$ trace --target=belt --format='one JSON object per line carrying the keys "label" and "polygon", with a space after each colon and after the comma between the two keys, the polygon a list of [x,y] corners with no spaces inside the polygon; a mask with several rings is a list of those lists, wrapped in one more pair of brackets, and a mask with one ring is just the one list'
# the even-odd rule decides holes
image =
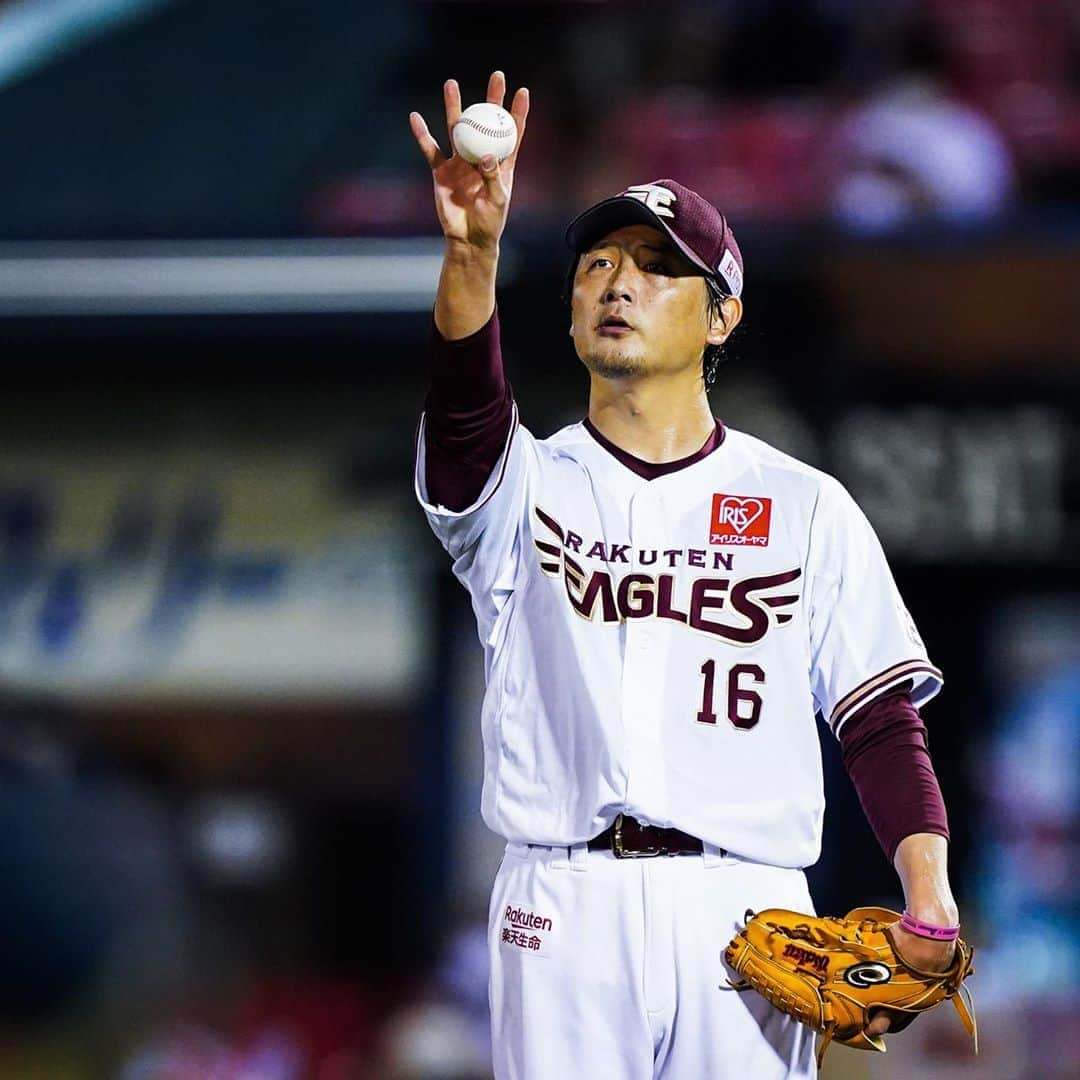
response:
{"label": "belt", "polygon": [[587,846],[590,851],[609,850],[618,858],[654,857],[664,855],[699,854],[703,853],[703,844],[701,840],[677,829],[657,827],[641,823],[620,813],[609,827],[588,842]]}

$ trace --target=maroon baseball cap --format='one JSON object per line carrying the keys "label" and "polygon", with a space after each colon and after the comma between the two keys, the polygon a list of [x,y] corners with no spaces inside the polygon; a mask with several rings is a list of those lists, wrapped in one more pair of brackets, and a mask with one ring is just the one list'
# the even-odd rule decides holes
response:
{"label": "maroon baseball cap", "polygon": [[659,179],[650,183],[631,186],[617,195],[597,203],[573,220],[566,231],[566,240],[571,249],[580,253],[611,231],[632,224],[646,224],[665,232],[683,254],[707,276],[717,278],[724,289],[733,296],[741,296],[743,281],[743,260],[732,231],[724,215],[699,194],[670,179]]}

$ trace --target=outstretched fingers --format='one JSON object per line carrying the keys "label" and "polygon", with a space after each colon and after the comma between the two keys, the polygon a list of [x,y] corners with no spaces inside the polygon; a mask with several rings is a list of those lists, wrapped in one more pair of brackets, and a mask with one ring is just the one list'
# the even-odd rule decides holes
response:
{"label": "outstretched fingers", "polygon": [[[440,149],[420,114],[415,112],[410,114],[410,126],[420,148],[430,167],[434,169],[447,159]],[[512,170],[517,158],[525,128],[530,105],[529,89],[521,87],[515,93],[509,110],[514,120],[517,131],[516,147],[502,165]],[[453,153],[453,130],[462,113],[460,86],[456,79],[449,79],[444,83],[443,92],[450,152]],[[502,107],[506,92],[506,80],[504,72],[496,70],[489,76],[486,101]]]}
{"label": "outstretched fingers", "polygon": [[453,148],[453,130],[462,113],[460,87],[455,79],[448,79],[444,84],[444,102],[447,126],[447,132],[449,141],[448,146]]}
{"label": "outstretched fingers", "polygon": [[511,105],[510,112],[514,120],[517,130],[517,137],[514,149],[508,159],[508,164],[512,168],[516,162],[524,134],[530,105],[530,93],[526,87],[521,87],[516,91]]}
{"label": "outstretched fingers", "polygon": [[445,160],[435,139],[431,134],[423,117],[417,112],[411,112],[409,118],[411,131],[429,167],[434,170]]}

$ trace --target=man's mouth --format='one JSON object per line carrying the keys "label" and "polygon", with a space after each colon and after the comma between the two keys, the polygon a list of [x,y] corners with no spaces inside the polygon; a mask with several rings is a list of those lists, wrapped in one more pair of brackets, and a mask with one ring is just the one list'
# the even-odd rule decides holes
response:
{"label": "man's mouth", "polygon": [[604,318],[597,326],[597,332],[602,336],[609,336],[620,337],[630,332],[634,329],[627,321],[619,316],[612,315]]}

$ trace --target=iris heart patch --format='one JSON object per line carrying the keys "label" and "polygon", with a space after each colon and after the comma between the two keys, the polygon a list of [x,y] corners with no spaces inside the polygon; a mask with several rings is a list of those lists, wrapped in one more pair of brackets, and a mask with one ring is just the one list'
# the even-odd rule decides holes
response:
{"label": "iris heart patch", "polygon": [[764,546],[768,544],[771,525],[772,498],[717,493],[713,495],[710,529],[710,545]]}

